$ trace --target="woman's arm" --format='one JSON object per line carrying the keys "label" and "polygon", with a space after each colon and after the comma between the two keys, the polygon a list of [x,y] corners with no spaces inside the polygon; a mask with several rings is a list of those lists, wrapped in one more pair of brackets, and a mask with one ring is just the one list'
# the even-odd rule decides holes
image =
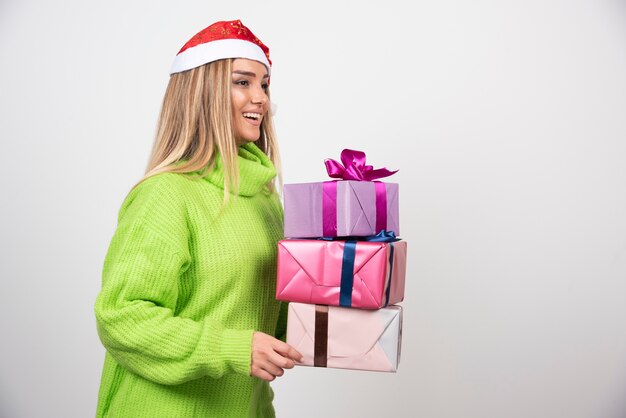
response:
{"label": "woman's arm", "polygon": [[177,253],[158,235],[144,227],[138,226],[129,230],[119,229],[112,241],[103,272],[103,286],[95,306],[98,330],[102,342],[111,355],[124,367],[150,380],[164,384],[177,384],[206,375],[218,377],[230,372],[250,373],[252,330],[241,330],[225,329],[208,319],[196,321],[174,315],[178,293],[178,278],[188,262],[183,255]]}
{"label": "woman's arm", "polygon": [[150,179],[140,185],[130,194],[121,211],[118,227],[111,243],[104,263],[102,289],[96,301],[95,309],[98,331],[103,344],[115,360],[124,367],[150,380],[164,384],[177,384],[204,376],[219,377],[227,373],[250,374],[253,330],[226,329],[210,319],[194,320],[176,315],[180,277],[191,261],[187,248],[188,234],[183,198],[175,195],[176,188],[170,177]]}

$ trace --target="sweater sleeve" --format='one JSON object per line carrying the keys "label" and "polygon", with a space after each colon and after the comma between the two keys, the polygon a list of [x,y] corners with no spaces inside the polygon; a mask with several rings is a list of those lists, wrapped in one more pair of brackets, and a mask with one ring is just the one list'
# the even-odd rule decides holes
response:
{"label": "sweater sleeve", "polygon": [[[191,262],[183,244],[187,239],[180,210],[171,204],[172,200],[153,190],[138,191],[139,196],[132,197],[132,208],[124,206],[118,227],[110,245],[103,268],[103,285],[95,305],[98,333],[105,348],[120,365],[145,378],[163,384],[178,384],[207,375],[216,378],[231,372],[249,375],[252,338],[253,330],[226,329],[208,318],[198,321],[176,315],[176,309],[180,276]],[[164,205],[158,202],[170,202],[169,208]]]}

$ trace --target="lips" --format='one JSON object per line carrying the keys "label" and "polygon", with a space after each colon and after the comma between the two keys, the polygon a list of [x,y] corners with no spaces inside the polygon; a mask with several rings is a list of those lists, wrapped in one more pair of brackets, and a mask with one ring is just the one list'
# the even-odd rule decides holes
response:
{"label": "lips", "polygon": [[260,124],[263,116],[261,113],[251,112],[245,112],[241,114],[248,122],[256,126]]}
{"label": "lips", "polygon": [[247,112],[243,113],[243,116],[247,118],[255,119],[256,120],[260,119],[262,115],[259,113],[250,112]]}

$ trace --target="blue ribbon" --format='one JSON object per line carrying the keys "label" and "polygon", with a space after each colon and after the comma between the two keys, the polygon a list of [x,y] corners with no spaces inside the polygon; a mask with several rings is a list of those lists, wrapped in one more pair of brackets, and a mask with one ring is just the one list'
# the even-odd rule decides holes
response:
{"label": "blue ribbon", "polygon": [[382,231],[375,235],[364,237],[347,237],[319,238],[325,240],[345,240],[341,271],[340,294],[340,306],[348,307],[352,307],[352,294],[354,275],[354,268],[356,245],[358,241],[379,242],[388,242],[390,245],[390,250],[389,261],[390,265],[389,280],[385,295],[386,298],[384,307],[388,305],[390,294],[394,249],[393,242],[400,240],[398,239],[393,231]]}
{"label": "blue ribbon", "polygon": [[342,263],[340,290],[340,306],[350,307],[352,302],[353,276],[356,246],[356,240],[349,240],[345,242]]}
{"label": "blue ribbon", "polygon": [[394,247],[393,242],[389,242],[390,247],[389,262],[390,267],[389,276],[389,280],[388,285],[385,292],[385,296],[386,298],[384,307],[387,307],[389,302],[391,285],[391,280],[393,271],[393,267]]}
{"label": "blue ribbon", "polygon": [[372,242],[394,242],[400,240],[398,239],[393,231],[387,231],[383,230],[378,233],[378,234],[371,236],[363,237],[362,240]]}
{"label": "blue ribbon", "polygon": [[400,238],[397,238],[393,231],[389,231],[382,230],[378,234],[369,236],[354,236],[332,237],[321,237],[315,238],[319,240],[334,241],[357,241],[380,242],[394,242],[400,240]]}

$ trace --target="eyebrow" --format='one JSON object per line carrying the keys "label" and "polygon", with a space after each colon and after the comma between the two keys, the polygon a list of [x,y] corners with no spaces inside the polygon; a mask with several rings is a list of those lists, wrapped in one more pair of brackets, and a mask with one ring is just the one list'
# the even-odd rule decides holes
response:
{"label": "eyebrow", "polygon": [[[246,75],[244,76],[256,77],[256,74],[253,72],[236,70],[232,72],[233,74]],[[266,73],[262,78],[264,79],[269,77],[270,76]]]}

